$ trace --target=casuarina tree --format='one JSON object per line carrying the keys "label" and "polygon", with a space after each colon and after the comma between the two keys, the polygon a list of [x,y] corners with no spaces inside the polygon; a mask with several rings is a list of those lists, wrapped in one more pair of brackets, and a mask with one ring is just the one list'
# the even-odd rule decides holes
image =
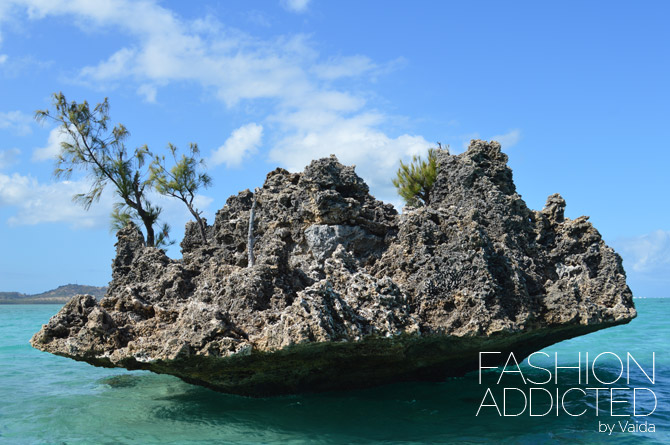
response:
{"label": "casuarina tree", "polygon": [[448,150],[448,147],[442,147],[441,143],[438,143],[438,148],[429,148],[426,160],[422,159],[421,156],[414,155],[409,165],[400,160],[400,167],[397,172],[397,176],[392,181],[398,192],[408,206],[414,207],[428,205],[430,202],[430,193],[437,176],[437,154],[438,150]]}
{"label": "casuarina tree", "polygon": [[36,118],[41,121],[51,119],[60,124],[62,130],[68,136],[61,146],[57,159],[54,174],[57,178],[69,178],[76,169],[88,173],[91,183],[88,192],[75,195],[73,199],[88,210],[93,203],[99,200],[105,187],[111,182],[119,199],[112,213],[112,227],[120,228],[132,220],[139,220],[145,228],[147,246],[162,246],[167,244],[169,227],[166,223],[160,228],[158,224],[161,208],[151,203],[147,196],[152,187],[152,181],[146,161],[151,160],[152,156],[146,145],[128,151],[124,141],[130,136],[128,131],[121,123],[110,128],[109,105],[107,97],[92,109],[87,102],[78,103],[74,101],[68,102],[62,92],[53,95],[55,111],[42,110],[36,111]]}
{"label": "casuarina tree", "polygon": [[182,154],[181,158],[177,156],[177,148],[171,144],[167,144],[173,163],[172,167],[166,166],[166,155],[154,155],[153,161],[150,167],[152,181],[157,191],[161,194],[176,198],[183,202],[197,222],[203,243],[208,244],[205,222],[202,217],[202,213],[194,205],[196,194],[200,188],[207,188],[211,183],[211,177],[203,171],[205,167],[204,160],[199,157],[199,150],[197,144],[191,143],[189,147],[189,155]]}

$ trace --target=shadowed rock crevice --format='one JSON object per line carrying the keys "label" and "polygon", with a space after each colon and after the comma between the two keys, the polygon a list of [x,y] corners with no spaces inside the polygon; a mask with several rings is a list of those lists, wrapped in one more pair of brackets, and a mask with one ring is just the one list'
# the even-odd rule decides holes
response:
{"label": "shadowed rock crevice", "polygon": [[[301,174],[278,169],[269,173],[264,185],[255,194],[247,190],[229,198],[206,230],[211,243],[203,246],[196,224],[187,224],[180,261],[168,258],[160,249],[145,247],[141,233],[133,224],[119,232],[112,280],[106,297],[99,304],[90,296],[76,296],[30,340],[35,348],[97,365],[162,372],[220,391],[256,396],[362,387],[406,380],[438,380],[477,369],[478,351],[516,352],[518,358],[562,340],[630,321],[636,314],[619,255],[606,245],[586,216],[571,220],[564,217],[565,201],[558,195],[550,196],[543,211],[530,211],[516,190],[506,157],[496,142],[473,141],[467,152],[456,156],[438,151],[438,175],[427,206],[398,214],[392,206],[375,200],[353,167],[343,166],[333,157],[313,161]],[[249,212],[256,199],[253,233],[255,265],[248,267]]]}

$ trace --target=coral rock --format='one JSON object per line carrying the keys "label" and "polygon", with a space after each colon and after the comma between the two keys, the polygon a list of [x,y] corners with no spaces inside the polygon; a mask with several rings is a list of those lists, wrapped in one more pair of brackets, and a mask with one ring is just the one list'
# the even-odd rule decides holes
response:
{"label": "coral rock", "polygon": [[[630,321],[636,314],[620,258],[604,241],[585,216],[572,220],[564,217],[565,200],[558,195],[550,196],[543,211],[530,210],[516,191],[506,157],[496,142],[473,141],[466,152],[456,156],[438,151],[438,174],[428,205],[399,215],[391,205],[375,200],[352,167],[343,166],[333,157],[313,161],[301,174],[279,169],[269,173],[264,185],[254,194],[247,190],[229,198],[207,231],[211,243],[202,245],[195,224],[187,225],[181,260],[170,259],[158,248],[145,247],[141,232],[132,224],[119,232],[112,279],[106,296],[98,304],[92,296],[76,296],[30,340],[35,348],[101,366],[143,369],[170,374],[219,391],[256,396],[362,387],[406,380],[438,380],[476,370],[479,351],[515,352],[520,357],[566,339]],[[253,229],[256,264],[248,268],[247,236],[253,198],[257,202]]]}

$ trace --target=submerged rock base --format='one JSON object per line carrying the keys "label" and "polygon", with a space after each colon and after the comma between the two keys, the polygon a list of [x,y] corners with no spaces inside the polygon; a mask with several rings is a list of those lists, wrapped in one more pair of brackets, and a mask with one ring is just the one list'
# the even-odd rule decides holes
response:
{"label": "submerged rock base", "polygon": [[[398,215],[392,206],[375,200],[352,167],[343,166],[334,157],[313,161],[301,174],[279,169],[269,173],[263,187],[253,194],[247,190],[230,198],[207,229],[209,242],[204,246],[194,223],[187,225],[181,260],[171,260],[159,249],[145,247],[142,234],[133,224],[119,232],[112,282],[102,302],[84,294],[73,298],[30,341],[35,348],[101,366],[151,370],[224,392],[256,396],[356,388],[406,380],[439,380],[477,370],[479,351],[500,351],[503,360],[513,351],[520,358],[554,343],[603,328],[629,322],[636,314],[619,255],[606,245],[585,216],[572,220],[564,217],[565,200],[553,194],[542,211],[530,211],[515,190],[507,159],[496,142],[473,141],[466,153],[455,156],[438,151],[438,176],[427,205]],[[249,216],[254,199],[256,203],[252,224],[254,265],[248,268]]]}

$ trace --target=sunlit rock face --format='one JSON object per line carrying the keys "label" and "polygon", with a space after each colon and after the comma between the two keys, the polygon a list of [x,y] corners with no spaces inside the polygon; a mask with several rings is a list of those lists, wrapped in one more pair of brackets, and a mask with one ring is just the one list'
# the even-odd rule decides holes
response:
{"label": "sunlit rock face", "polygon": [[[515,352],[518,358],[565,339],[630,321],[636,314],[620,258],[603,240],[586,216],[571,220],[564,217],[565,201],[558,195],[550,196],[543,211],[531,211],[517,193],[506,158],[497,142],[473,141],[466,152],[457,156],[438,151],[438,176],[428,206],[397,213],[392,205],[375,200],[353,168],[340,164],[335,157],[315,160],[301,174],[278,169],[269,173],[264,185],[255,193],[245,191],[229,198],[207,230],[210,244],[204,246],[195,223],[187,225],[181,260],[171,260],[159,249],[145,247],[141,232],[133,224],[119,232],[112,279],[106,297],[98,303],[92,296],[75,296],[30,341],[35,348],[101,366],[151,370],[224,392],[258,396],[364,387],[406,380],[439,380],[477,369],[479,351]],[[249,215],[254,199],[256,203],[253,225],[255,264],[248,268]]]}

